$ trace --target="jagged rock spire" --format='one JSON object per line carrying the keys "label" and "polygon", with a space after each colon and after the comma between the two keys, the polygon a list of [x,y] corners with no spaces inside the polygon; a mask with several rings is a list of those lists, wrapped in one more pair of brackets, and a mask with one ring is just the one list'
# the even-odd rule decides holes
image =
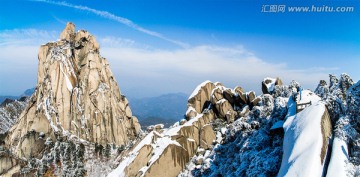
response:
{"label": "jagged rock spire", "polygon": [[[74,136],[89,142],[95,142],[101,144],[112,144],[121,145],[126,144],[131,140],[135,138],[140,129],[137,118],[133,116],[127,100],[125,96],[121,94],[116,81],[110,69],[108,61],[99,54],[99,45],[96,41],[95,37],[83,29],[75,33],[75,25],[69,22],[60,36],[60,41],[48,43],[40,47],[38,57],[39,61],[38,72],[38,80],[36,89],[24,112],[20,116],[19,120],[10,130],[6,140],[8,147],[14,147],[16,154],[21,157],[29,157],[41,151],[44,143],[37,138],[40,133],[45,135],[42,139],[50,137],[54,140],[57,135],[64,136]],[[29,137],[29,132],[34,132],[34,137]]]}
{"label": "jagged rock spire", "polygon": [[65,28],[61,34],[60,36],[60,40],[65,40],[70,41],[72,36],[75,34],[75,26],[72,22],[68,22]]}

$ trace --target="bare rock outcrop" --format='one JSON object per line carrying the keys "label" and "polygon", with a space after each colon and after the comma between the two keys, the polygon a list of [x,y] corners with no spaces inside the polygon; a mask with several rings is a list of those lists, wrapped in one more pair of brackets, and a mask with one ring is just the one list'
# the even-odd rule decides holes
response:
{"label": "bare rock outcrop", "polygon": [[[167,129],[161,129],[151,128],[149,134],[131,150],[132,151],[120,160],[118,168],[113,171],[109,176],[177,176],[185,167],[185,166],[198,151],[210,151],[213,147],[215,142],[221,142],[221,135],[215,132],[216,123],[214,123],[215,119],[230,123],[241,117],[249,114],[249,105],[256,105],[261,102],[261,97],[256,97],[255,92],[245,92],[240,86],[233,89],[227,88],[219,82],[213,83],[209,81],[205,81],[197,87],[189,98],[188,103],[188,108],[185,114],[186,118],[176,123],[171,127]],[[196,162],[200,164],[204,162],[200,157]]]}
{"label": "bare rock outcrop", "polygon": [[205,105],[205,108],[209,103],[211,95],[212,96],[211,94],[214,88],[216,87],[215,84],[209,81],[205,81],[196,88],[191,95],[188,100],[188,108],[192,106],[197,113],[201,113],[203,110]]}
{"label": "bare rock outcrop", "polygon": [[160,130],[153,130],[129,152],[125,158],[121,161],[119,165],[109,176],[169,176],[167,177],[177,176],[189,161],[199,147],[207,149],[212,148],[212,143],[216,137],[212,127],[210,124],[214,118],[214,113],[209,113],[205,114],[200,114],[183,124],[184,125],[177,124],[168,129]]}
{"label": "bare rock outcrop", "polygon": [[45,146],[45,140],[49,138],[55,141],[57,136],[67,136],[76,137],[83,141],[100,144],[104,147],[108,144],[123,145],[134,139],[140,130],[140,126],[136,117],[133,116],[127,100],[125,96],[121,94],[117,83],[110,69],[108,61],[99,54],[99,45],[94,36],[83,29],[75,33],[75,25],[70,22],[61,34],[59,41],[48,43],[40,47],[38,57],[39,62],[38,67],[38,79],[35,91],[29,100],[28,104],[13,127],[8,131],[5,140],[5,147],[11,150],[14,155],[21,158],[40,157],[40,152],[44,150]]}

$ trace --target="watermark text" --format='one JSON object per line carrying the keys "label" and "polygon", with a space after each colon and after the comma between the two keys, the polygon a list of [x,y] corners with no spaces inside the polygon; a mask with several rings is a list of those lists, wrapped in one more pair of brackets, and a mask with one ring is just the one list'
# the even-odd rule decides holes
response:
{"label": "watermark text", "polygon": [[276,4],[270,5],[271,4],[267,5],[262,5],[261,10],[261,12],[266,13],[283,13],[287,12],[292,13],[310,13],[308,12],[317,13],[343,13],[354,12],[355,10],[355,8],[350,6],[326,6],[328,5],[317,6],[313,5],[309,6],[296,6],[278,5],[280,4],[274,5]]}

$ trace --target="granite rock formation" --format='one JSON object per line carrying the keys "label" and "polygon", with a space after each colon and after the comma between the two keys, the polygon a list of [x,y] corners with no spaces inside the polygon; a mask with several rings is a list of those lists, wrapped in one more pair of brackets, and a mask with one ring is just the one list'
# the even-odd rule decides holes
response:
{"label": "granite rock formation", "polygon": [[[120,91],[117,83],[110,69],[108,61],[100,55],[99,50],[100,49],[95,37],[85,30],[75,31],[75,25],[69,22],[57,41],[48,43],[40,47],[38,55],[38,74],[37,85],[35,91],[29,100],[27,105],[12,128],[8,131],[4,139],[5,143],[5,148],[10,150],[10,154],[15,157],[28,159],[33,158],[41,158],[44,154],[43,152],[49,149],[47,142],[54,142],[65,139],[76,139],[80,142],[99,145],[105,147],[110,144],[116,146],[125,145],[136,138],[140,130],[140,126],[136,117],[133,116],[127,99]],[[15,166],[7,167],[1,166],[1,171],[5,171]]]}

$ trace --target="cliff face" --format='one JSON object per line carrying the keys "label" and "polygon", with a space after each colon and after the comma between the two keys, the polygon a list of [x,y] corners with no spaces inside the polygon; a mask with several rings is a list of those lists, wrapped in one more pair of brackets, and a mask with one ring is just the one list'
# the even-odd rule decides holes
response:
{"label": "cliff face", "polygon": [[[54,140],[57,135],[63,136],[66,135],[76,136],[80,139],[104,145],[108,144],[123,145],[134,139],[140,130],[140,126],[136,117],[133,116],[126,97],[120,93],[117,83],[110,69],[108,61],[99,55],[99,45],[93,36],[86,31],[82,30],[75,32],[75,25],[69,22],[61,35],[59,41],[48,43],[40,47],[38,57],[39,62],[37,87],[27,106],[20,116],[16,124],[10,129],[6,138],[6,146],[12,149],[13,153],[20,157],[29,157],[37,154],[43,149],[44,139],[49,137]],[[35,137],[29,136],[29,132],[33,132]]]}

